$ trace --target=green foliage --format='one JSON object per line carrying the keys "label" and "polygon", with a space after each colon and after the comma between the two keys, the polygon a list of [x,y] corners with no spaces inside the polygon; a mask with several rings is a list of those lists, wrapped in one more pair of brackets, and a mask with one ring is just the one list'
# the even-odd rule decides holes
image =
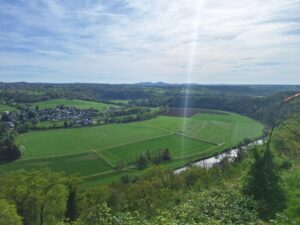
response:
{"label": "green foliage", "polygon": [[0,123],[0,162],[3,161],[11,161],[19,159],[21,156],[21,151],[14,143],[15,136],[13,132],[7,129],[4,125]]}
{"label": "green foliage", "polygon": [[279,215],[276,219],[278,222],[278,224],[300,224],[300,162],[300,140],[299,136],[300,132],[300,114],[294,114],[286,120],[282,122],[280,126],[275,130],[274,135],[272,141],[272,146],[276,149],[280,156],[280,168],[285,170],[282,170],[282,177],[284,188],[286,195],[286,202],[287,206],[286,210]]}
{"label": "green foliage", "polygon": [[[189,192],[181,196],[182,202],[176,205],[172,205],[172,208],[163,210],[158,210],[154,215],[149,218],[143,216],[145,213],[140,210],[137,212],[132,209],[128,212],[121,212],[115,213],[105,204],[97,204],[83,212],[78,224],[104,224],[108,225],[125,224],[129,225],[134,224],[157,225],[192,224],[248,224],[258,222],[255,202],[250,198],[243,196],[236,188],[226,187],[219,188],[215,188],[209,191],[200,192]],[[148,207],[148,211],[155,210]]]}
{"label": "green foliage", "polygon": [[21,217],[17,214],[16,206],[3,199],[0,199],[0,224],[3,225],[22,225],[22,221]]}
{"label": "green foliage", "polygon": [[80,180],[76,178],[70,178],[67,183],[68,189],[68,197],[65,215],[66,220],[74,222],[79,216],[78,201],[78,194],[80,182]]}
{"label": "green foliage", "polygon": [[87,209],[95,205],[101,205],[107,202],[112,201],[113,195],[113,190],[108,187],[109,186],[103,185],[99,185],[96,187],[90,188],[83,191],[79,196],[78,202],[78,206],[79,212],[85,211]]}
{"label": "green foliage", "polygon": [[146,153],[144,154],[140,154],[136,162],[138,170],[139,169],[143,169],[147,167],[149,163],[152,163],[157,165],[161,163],[167,162],[171,160],[171,156],[170,152],[168,148],[167,148],[163,150],[158,150],[154,152],[146,151]]}
{"label": "green foliage", "polygon": [[239,191],[237,187],[230,187],[222,186],[218,188],[213,188],[207,191],[197,192],[191,192],[183,196],[183,202],[179,204],[174,208],[173,208],[171,212],[178,222],[178,224],[200,224],[198,223],[209,224],[214,222],[217,224],[245,224],[257,221],[256,204],[251,198],[243,196]]}
{"label": "green foliage", "polygon": [[252,149],[253,152],[254,160],[249,170],[245,181],[244,188],[244,193],[252,197],[259,202],[259,210],[261,218],[266,219],[274,218],[276,213],[280,211],[285,208],[285,199],[283,190],[280,184],[280,180],[279,171],[278,167],[274,161],[272,153],[269,149],[264,150],[262,155],[259,153],[257,148]]}
{"label": "green foliage", "polygon": [[68,190],[66,186],[66,179],[61,173],[53,173],[48,170],[40,170],[31,172],[19,171],[3,174],[0,178],[0,193],[9,201],[15,203],[19,215],[23,217],[25,225],[31,225],[37,223],[41,225],[56,222],[61,218],[62,218],[66,210],[66,206],[68,195]]}
{"label": "green foliage", "polygon": [[190,169],[182,173],[183,180],[182,183],[188,188],[192,187],[197,190],[201,190],[206,189],[212,186],[219,185],[223,183],[223,179],[221,171],[217,168],[213,168],[209,170],[199,167],[193,167]]}
{"label": "green foliage", "polygon": [[113,220],[112,216],[110,212],[111,211],[107,206],[106,204],[101,204],[103,205],[96,205],[89,209],[84,213],[80,219],[83,222],[79,222],[79,224],[83,224],[84,225],[88,224],[99,225],[108,225],[113,224]]}
{"label": "green foliage", "polygon": [[146,156],[142,154],[138,157],[137,164],[137,168],[141,170],[142,169],[146,168],[148,164],[148,160]]}
{"label": "green foliage", "polygon": [[120,179],[121,183],[122,183],[126,184],[130,182],[130,178],[128,174],[123,174]]}

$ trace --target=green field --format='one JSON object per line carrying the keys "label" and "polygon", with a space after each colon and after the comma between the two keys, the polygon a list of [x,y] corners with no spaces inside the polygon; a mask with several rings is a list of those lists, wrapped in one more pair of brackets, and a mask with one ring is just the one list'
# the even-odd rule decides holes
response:
{"label": "green field", "polygon": [[125,145],[104,150],[99,152],[101,155],[109,160],[110,162],[115,163],[119,160],[122,160],[130,162],[135,161],[136,157],[141,153],[147,151],[154,152],[161,149],[167,148],[171,150],[173,158],[187,157],[189,155],[196,154],[205,151],[209,151],[217,147],[215,145],[211,144],[194,140],[180,135],[174,134],[166,136],[152,139],[131,144]]}
{"label": "green field", "polygon": [[[118,161],[122,160],[132,165],[138,155],[147,151],[153,152],[167,147],[171,151],[172,158],[171,162],[163,165],[164,167],[175,168],[184,164],[190,160],[194,160],[212,155],[226,148],[237,144],[245,138],[256,138],[261,135],[263,128],[261,124],[249,118],[239,115],[231,113],[216,114],[204,113],[200,113],[188,118],[165,116],[161,116],[150,120],[125,124],[115,124],[92,127],[38,131],[31,132],[20,135],[15,141],[24,151],[23,159],[17,161],[6,165],[0,166],[4,171],[22,168],[29,169],[43,167],[49,167],[54,170],[65,170],[68,174],[79,173],[90,182],[98,182],[103,179],[107,182],[120,176],[122,172],[114,170],[114,166]],[[130,173],[137,173],[140,171],[135,171],[130,168]]]}
{"label": "green field", "polygon": [[53,108],[57,106],[58,105],[62,105],[70,107],[72,106],[81,109],[87,109],[91,108],[99,110],[101,110],[114,105],[112,105],[98,102],[79,100],[61,99],[52,99],[50,100],[33,103],[33,107],[39,106],[38,107],[42,109],[45,108]]}
{"label": "green field", "polygon": [[116,124],[91,127],[68,129],[62,129],[42,131],[36,131],[20,135],[15,142],[19,145],[24,147],[25,151],[24,154],[24,158],[35,158],[53,156],[57,156],[85,152],[95,150],[100,150],[112,147],[141,141],[152,138],[163,136],[169,134],[170,132],[153,128],[146,128],[139,123],[131,123],[129,124]]}
{"label": "green field", "polygon": [[5,164],[1,166],[1,171],[24,169],[23,168],[37,169],[43,167],[49,167],[55,171],[64,171],[69,174],[77,173],[83,176],[100,173],[111,170],[114,168],[101,158],[94,152],[90,152],[88,153],[82,153],[77,155],[57,157],[41,159],[20,160],[9,164]]}
{"label": "green field", "polygon": [[16,109],[8,105],[0,103],[0,113],[3,112],[8,111],[12,111]]}

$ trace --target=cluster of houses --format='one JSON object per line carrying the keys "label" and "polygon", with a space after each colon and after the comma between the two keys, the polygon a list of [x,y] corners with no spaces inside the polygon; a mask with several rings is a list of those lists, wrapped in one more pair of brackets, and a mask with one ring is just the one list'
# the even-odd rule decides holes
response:
{"label": "cluster of houses", "polygon": [[90,125],[93,124],[92,117],[94,117],[98,115],[99,111],[95,109],[89,108],[91,109],[80,109],[73,107],[68,107],[61,105],[62,106],[58,106],[55,108],[49,108],[40,110],[36,110],[37,118],[40,121],[72,121],[76,124]]}
{"label": "cluster of houses", "polygon": [[[81,109],[74,107],[62,105],[59,105],[54,108],[45,108],[41,109],[38,107],[34,108],[30,107],[25,107],[20,110],[16,111],[2,113],[1,124],[4,124],[7,128],[11,129],[24,130],[24,126],[26,131],[33,128],[38,129],[42,129],[62,127],[78,127],[110,123],[114,123],[127,122],[146,119],[151,118],[152,114],[151,110],[146,108],[128,107],[122,107],[118,106],[114,107],[110,106],[100,111],[92,108],[86,109]],[[52,125],[42,125],[41,122],[49,121],[53,123]]]}
{"label": "cluster of houses", "polygon": [[77,125],[91,125],[94,123],[92,118],[98,115],[99,111],[94,109],[80,109],[73,107],[69,107],[61,105],[54,108],[38,109],[25,108],[21,110],[17,111],[9,112],[4,112],[1,119],[8,127],[13,128],[19,122],[28,122],[41,121],[39,122],[48,121],[71,121]]}

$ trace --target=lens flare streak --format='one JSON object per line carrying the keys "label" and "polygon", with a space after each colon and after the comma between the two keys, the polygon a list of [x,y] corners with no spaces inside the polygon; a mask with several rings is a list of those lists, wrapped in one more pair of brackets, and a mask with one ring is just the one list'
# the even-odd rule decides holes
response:
{"label": "lens flare streak", "polygon": [[[189,104],[189,100],[190,86],[192,82],[192,78],[194,71],[195,56],[197,47],[197,41],[198,41],[201,17],[202,6],[204,1],[202,0],[198,0],[196,4],[195,10],[195,14],[193,24],[193,31],[189,48],[189,51],[187,59],[187,64],[186,77],[185,84],[183,105],[184,109],[183,118],[182,129],[182,133],[184,136],[185,132],[188,118],[187,119]],[[185,142],[183,137],[182,139],[181,154],[183,157],[183,153],[185,146]]]}

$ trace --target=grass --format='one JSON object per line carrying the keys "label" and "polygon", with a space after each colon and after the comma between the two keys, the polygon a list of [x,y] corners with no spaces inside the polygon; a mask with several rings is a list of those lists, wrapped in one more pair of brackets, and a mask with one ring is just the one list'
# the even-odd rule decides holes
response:
{"label": "grass", "polygon": [[1,166],[1,172],[3,171],[23,169],[27,170],[32,169],[37,169],[43,167],[48,167],[55,171],[64,171],[68,174],[73,174],[77,173],[81,176],[84,176],[97,173],[108,171],[113,169],[106,161],[101,158],[94,152],[87,152],[89,153],[77,154],[77,155],[48,158],[41,159],[19,160],[13,163],[5,164]]}
{"label": "grass", "polygon": [[150,138],[159,137],[168,134],[169,132],[152,128],[146,128],[138,123],[132,123],[128,124],[116,124],[91,127],[68,129],[62,129],[42,131],[36,131],[20,135],[16,140],[17,144],[25,147],[24,158],[35,158],[66,155],[85,152],[95,150],[100,150],[116,146],[142,141]]}
{"label": "grass", "polygon": [[[109,182],[118,178],[126,172],[114,170],[114,166],[120,159],[129,162],[135,161],[136,156],[147,151],[156,151],[159,149],[167,148],[171,151],[172,159],[170,163],[163,164],[162,166],[173,169],[181,166],[193,160],[206,157],[213,155],[227,147],[234,145],[246,138],[256,138],[260,136],[264,127],[257,122],[249,118],[239,115],[231,113],[219,114],[201,113],[189,118],[162,116],[150,120],[125,124],[114,124],[92,127],[50,130],[29,132],[21,135],[17,138],[16,143],[24,149],[23,159],[12,163],[0,166],[4,171],[22,168],[32,168],[49,167],[54,170],[65,170],[68,174],[79,173],[90,185],[101,182]],[[142,172],[140,171],[135,171],[134,174]]]}
{"label": "grass", "polygon": [[147,151],[154,152],[158,150],[166,148],[170,149],[172,157],[176,158],[198,153],[207,150],[212,149],[217,146],[214,145],[198,141],[174,134],[166,136],[152,139],[135,143],[121,146],[104,150],[102,153],[104,155],[108,158],[114,163],[120,160],[131,162],[135,161],[138,155]]}
{"label": "grass", "polygon": [[8,111],[12,111],[17,110],[15,108],[5,104],[0,103],[0,113],[3,112]]}
{"label": "grass", "polygon": [[70,107],[72,106],[81,109],[87,109],[91,108],[99,110],[101,110],[114,105],[112,105],[98,102],[79,100],[61,99],[52,99],[50,100],[37,102],[33,104],[33,108],[37,106],[42,109],[45,108],[53,108],[57,106],[58,105],[62,105]]}
{"label": "grass", "polygon": [[157,128],[174,132],[179,132],[188,137],[195,138],[195,139],[210,142],[217,144],[226,144],[230,146],[235,145],[246,137],[251,138],[255,138],[260,135],[263,129],[263,125],[247,117],[232,113],[221,114],[219,115],[217,114],[201,113],[188,118],[178,117],[163,116],[156,119],[142,122],[145,126]]}

